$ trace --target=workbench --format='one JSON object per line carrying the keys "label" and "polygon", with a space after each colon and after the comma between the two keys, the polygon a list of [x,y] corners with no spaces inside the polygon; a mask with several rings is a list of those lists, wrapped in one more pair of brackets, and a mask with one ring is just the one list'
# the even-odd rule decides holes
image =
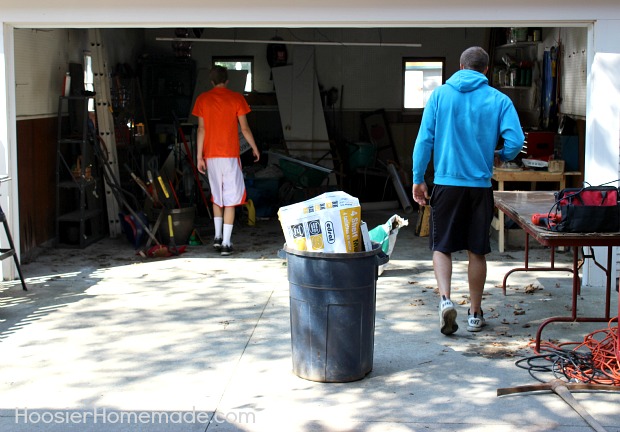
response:
{"label": "workbench", "polygon": [[[549,209],[555,203],[555,197],[553,192],[534,191],[530,192],[494,192],[495,205],[502,214],[506,214],[525,231],[525,252],[524,267],[514,268],[507,272],[503,279],[502,290],[506,294],[507,279],[512,273],[522,271],[567,271],[572,273],[572,307],[570,316],[559,316],[549,318],[539,325],[536,335],[536,351],[539,353],[542,331],[545,326],[553,322],[609,322],[611,318],[610,305],[612,280],[616,280],[612,273],[613,246],[620,246],[620,232],[608,233],[570,233],[552,232],[533,224],[531,220],[532,214],[544,212],[544,209]],[[579,271],[583,263],[579,264],[579,251],[589,247],[590,254],[583,253],[583,260],[592,259],[594,264],[606,273],[605,298],[605,311],[603,316],[593,317],[579,317],[577,313],[577,304],[581,289]],[[529,266],[529,240],[530,236],[542,245],[550,248],[550,266]],[[573,254],[572,268],[555,266],[555,247],[563,246],[572,248]],[[607,262],[605,267],[596,260],[592,247],[599,246],[607,247]],[[618,303],[618,312],[620,315],[620,297]]]}
{"label": "workbench", "polygon": [[[581,172],[552,172],[540,170],[510,169],[500,168],[495,168],[493,174],[492,179],[498,182],[498,191],[505,191],[505,183],[516,182],[529,182],[531,185],[531,191],[535,190],[537,182],[547,182],[558,183],[559,188],[556,190],[563,190],[566,186],[566,176],[572,176],[581,175]],[[505,225],[504,219],[504,215],[500,212],[497,219],[494,224],[494,228],[498,229],[498,244],[499,252],[505,252],[505,233],[504,229]]]}

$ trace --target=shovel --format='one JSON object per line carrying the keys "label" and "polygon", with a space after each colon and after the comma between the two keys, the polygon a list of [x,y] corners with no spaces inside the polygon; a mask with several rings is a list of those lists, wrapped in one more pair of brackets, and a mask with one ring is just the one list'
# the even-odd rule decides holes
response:
{"label": "shovel", "polygon": [[172,215],[168,213],[168,217],[169,239],[169,249],[171,253],[175,255],[179,255],[179,251],[174,237],[174,233]]}

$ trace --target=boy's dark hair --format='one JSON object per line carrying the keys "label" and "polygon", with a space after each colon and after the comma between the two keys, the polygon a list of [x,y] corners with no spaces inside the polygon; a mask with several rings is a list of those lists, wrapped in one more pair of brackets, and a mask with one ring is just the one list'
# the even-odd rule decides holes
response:
{"label": "boy's dark hair", "polygon": [[483,48],[476,46],[467,49],[463,52],[460,58],[460,64],[466,69],[474,70],[479,72],[484,73],[489,63],[489,57],[487,53]]}
{"label": "boy's dark hair", "polygon": [[210,70],[209,75],[210,81],[215,85],[227,83],[225,82],[228,81],[228,74],[226,68],[221,66],[215,66]]}

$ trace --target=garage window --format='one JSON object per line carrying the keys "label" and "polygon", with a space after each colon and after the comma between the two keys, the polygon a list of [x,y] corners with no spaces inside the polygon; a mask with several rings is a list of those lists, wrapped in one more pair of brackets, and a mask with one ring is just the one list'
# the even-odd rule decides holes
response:
{"label": "garage window", "polygon": [[213,57],[213,65],[226,67],[229,71],[229,79],[232,85],[231,89],[235,90],[234,86],[235,74],[230,71],[246,71],[247,74],[243,91],[247,93],[251,92],[253,88],[253,57],[239,56],[233,56],[231,57]]}
{"label": "garage window", "polygon": [[402,68],[403,74],[403,105],[404,109],[420,109],[424,108],[430,96],[435,88],[444,82],[445,58],[403,58]]}

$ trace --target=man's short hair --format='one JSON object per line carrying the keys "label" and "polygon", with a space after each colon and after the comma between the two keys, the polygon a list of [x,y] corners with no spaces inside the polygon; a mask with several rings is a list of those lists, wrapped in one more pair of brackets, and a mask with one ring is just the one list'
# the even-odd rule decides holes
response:
{"label": "man's short hair", "polygon": [[475,46],[467,49],[463,52],[460,58],[460,63],[464,69],[468,69],[477,71],[483,73],[488,66],[489,62],[489,57],[487,53],[484,49],[480,47]]}
{"label": "man's short hair", "polygon": [[211,82],[215,85],[227,83],[225,82],[228,81],[228,75],[227,70],[225,67],[219,66],[215,66],[210,70],[209,75]]}

